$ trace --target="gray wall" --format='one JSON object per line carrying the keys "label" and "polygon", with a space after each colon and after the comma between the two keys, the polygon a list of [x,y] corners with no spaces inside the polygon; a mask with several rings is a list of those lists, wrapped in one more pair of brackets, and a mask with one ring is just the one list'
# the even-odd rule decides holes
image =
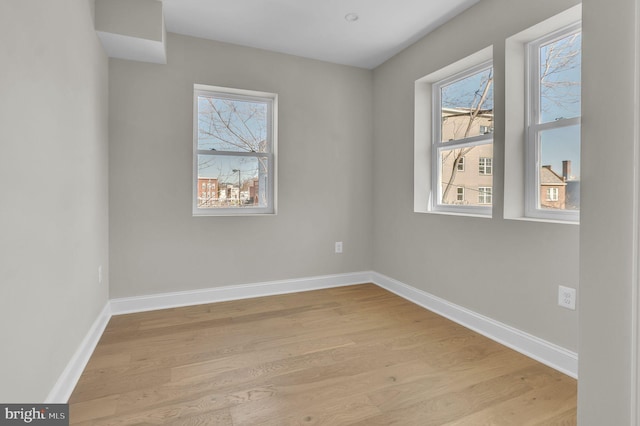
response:
{"label": "gray wall", "polygon": [[[579,3],[573,0],[532,2],[524,0],[506,2],[499,0],[485,0],[444,25],[375,70],[374,75],[374,234],[374,270],[573,351],[577,350],[578,313],[557,307],[558,284],[578,288],[578,248],[579,226],[573,225],[503,220],[504,145],[505,86],[504,81],[505,39]],[[495,83],[494,190],[493,219],[430,214],[413,212],[413,165],[414,81],[490,45],[494,48]]]}
{"label": "gray wall", "polygon": [[0,402],[35,402],[44,400],[107,301],[108,281],[98,284],[98,265],[108,266],[107,169],[107,61],[93,29],[92,6],[88,1],[68,0],[47,1],[27,0],[3,0],[0,4],[0,192],[0,334],[2,341],[0,352]]}
{"label": "gray wall", "polygon": [[582,155],[584,187],[581,200],[583,208],[580,235],[580,292],[579,363],[580,379],[578,385],[579,425],[629,425],[631,420],[633,373],[633,299],[637,296],[638,277],[633,265],[637,263],[637,214],[638,182],[633,169],[638,170],[638,135],[634,133],[638,120],[638,105],[634,104],[639,76],[634,70],[634,61],[640,51],[636,37],[637,2],[633,0],[617,0],[613,2],[602,2],[598,0],[585,0],[583,4],[583,82],[583,126]]}
{"label": "gray wall", "polygon": [[[168,34],[168,65],[156,65],[112,59],[110,63],[110,220],[111,298],[367,270],[371,269],[372,128],[372,71],[353,68],[173,34]],[[194,83],[279,93],[278,215],[258,217],[192,217],[192,100]],[[344,254],[334,255],[334,241],[344,241]]]}

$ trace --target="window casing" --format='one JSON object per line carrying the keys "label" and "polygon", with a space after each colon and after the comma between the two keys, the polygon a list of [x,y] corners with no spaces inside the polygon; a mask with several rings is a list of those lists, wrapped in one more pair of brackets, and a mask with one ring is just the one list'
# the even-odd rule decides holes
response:
{"label": "window casing", "polygon": [[[470,191],[479,191],[479,187],[492,187],[493,121],[493,70],[491,61],[487,61],[432,84],[432,135],[431,156],[432,166],[431,211],[446,212],[491,216],[491,196],[474,201],[475,197],[467,198],[463,204],[459,200],[460,193],[455,188],[465,188]],[[483,170],[481,173],[479,156],[483,158]],[[471,170],[478,163],[478,174]],[[459,174],[460,170],[468,173]]]}
{"label": "window casing", "polygon": [[[527,44],[527,73],[528,89],[526,98],[527,112],[527,126],[525,146],[525,216],[534,218],[574,222],[579,221],[580,148],[581,26],[577,23],[546,35]],[[564,190],[559,192],[557,188],[543,188],[550,185],[564,186]],[[545,203],[552,200],[553,204]]]}
{"label": "window casing", "polygon": [[201,85],[194,85],[194,154],[193,215],[201,216],[218,215],[237,215],[274,214],[276,201],[276,172],[277,94]]}

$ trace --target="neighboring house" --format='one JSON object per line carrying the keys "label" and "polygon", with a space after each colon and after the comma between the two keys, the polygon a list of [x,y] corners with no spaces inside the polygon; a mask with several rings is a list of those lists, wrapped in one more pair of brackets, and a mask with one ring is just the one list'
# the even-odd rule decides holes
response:
{"label": "neighboring house", "polygon": [[[231,205],[235,202],[237,205],[238,193],[238,189],[237,185],[229,184],[220,184],[217,178],[198,178],[198,192],[197,194],[199,207],[212,207],[227,206]],[[259,205],[259,179],[255,178],[244,182],[240,194],[241,200],[243,205],[250,204]]]}
{"label": "neighboring house", "polygon": [[218,200],[219,183],[217,178],[198,178],[198,207],[213,207]]}
{"label": "neighboring house", "polygon": [[245,186],[248,189],[244,189],[243,192],[246,191],[248,192],[248,204],[257,205],[259,204],[259,183],[258,185],[259,179],[257,178],[252,179],[252,180],[245,182]]}
{"label": "neighboring house", "polygon": [[[468,108],[450,108],[442,107],[442,114],[443,118],[442,123],[442,140],[444,141],[461,139],[465,137],[493,133],[493,115],[492,111],[484,111],[478,115],[471,122],[471,117],[472,110]],[[470,120],[472,125],[469,125]]]}
{"label": "neighboring house", "polygon": [[550,165],[541,166],[540,173],[540,208],[557,209],[566,209],[566,190],[567,184],[564,177],[559,175],[553,171]]}
{"label": "neighboring house", "polygon": [[230,205],[237,204],[239,190],[238,186],[231,184],[225,184],[220,194],[220,200],[225,202],[221,204],[217,204],[220,205],[228,206]]}
{"label": "neighboring house", "polygon": [[443,199],[443,203],[448,204],[471,205],[489,205],[492,201],[493,171],[493,145],[481,145],[470,148],[463,149],[454,171],[454,162],[459,153],[455,150],[443,154],[442,176],[443,196],[449,181],[451,182],[451,188]]}
{"label": "neighboring house", "polygon": [[[492,204],[493,180],[493,147],[490,143],[471,147],[442,151],[442,186],[443,204],[451,204],[480,206]],[[470,115],[471,110],[463,108],[443,108],[442,141],[461,139],[470,136],[493,133],[493,113],[480,114],[471,121]],[[448,192],[446,186],[450,186]]]}
{"label": "neighboring house", "polygon": [[540,177],[540,204],[542,208],[569,210],[578,210],[580,203],[580,181],[575,178],[571,173],[571,161],[567,160],[562,162],[562,176],[554,171],[551,166],[546,165],[541,168]]}

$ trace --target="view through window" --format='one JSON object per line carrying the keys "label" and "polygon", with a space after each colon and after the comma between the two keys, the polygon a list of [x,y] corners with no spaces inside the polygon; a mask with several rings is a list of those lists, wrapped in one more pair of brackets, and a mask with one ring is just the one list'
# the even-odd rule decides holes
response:
{"label": "view through window", "polygon": [[580,125],[581,103],[581,32],[578,24],[571,27],[544,37],[531,43],[529,49],[531,97],[529,101],[528,164],[531,178],[528,183],[528,197],[529,202],[528,215],[536,217],[546,217],[577,220],[580,207]]}
{"label": "view through window", "polygon": [[195,185],[195,195],[196,211],[251,212],[271,212],[273,203],[272,187],[273,177],[273,99],[268,97],[240,95],[232,91],[228,93],[220,91],[196,90],[196,155],[197,175]]}
{"label": "view through window", "polygon": [[488,208],[492,203],[493,159],[493,69],[489,62],[435,84],[433,92],[435,99],[434,127],[436,132],[433,148],[433,157],[437,159],[434,194],[438,194],[437,205],[442,209],[447,210],[449,206],[462,207],[475,207]]}

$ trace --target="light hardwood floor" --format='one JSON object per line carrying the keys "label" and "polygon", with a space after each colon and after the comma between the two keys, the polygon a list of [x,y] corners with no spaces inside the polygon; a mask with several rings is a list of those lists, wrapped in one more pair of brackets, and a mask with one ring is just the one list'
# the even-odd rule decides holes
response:
{"label": "light hardwood floor", "polygon": [[284,426],[291,425],[569,425],[576,424],[576,381],[569,377],[411,303],[372,284],[346,287],[118,316],[112,318],[70,400],[71,425],[139,425],[143,424]]}

